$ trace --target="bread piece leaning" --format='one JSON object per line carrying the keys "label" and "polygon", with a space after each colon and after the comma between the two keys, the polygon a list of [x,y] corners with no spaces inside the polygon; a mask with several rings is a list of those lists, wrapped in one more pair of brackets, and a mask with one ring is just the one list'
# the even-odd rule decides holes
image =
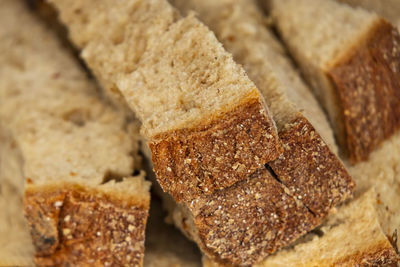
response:
{"label": "bread piece leaning", "polygon": [[[96,87],[87,77],[79,65],[46,28],[31,15],[22,1],[6,0],[0,2],[0,44],[1,48],[0,67],[0,122],[13,137],[21,155],[19,166],[26,181],[24,195],[24,209],[36,253],[35,262],[39,266],[69,265],[73,266],[114,264],[119,265],[141,265],[143,261],[145,229],[150,199],[149,190],[149,183],[145,181],[138,154],[138,145],[131,136],[130,131],[135,131],[135,125],[124,121],[124,117],[99,99]],[[131,177],[136,169],[139,175]]]}
{"label": "bread piece leaning", "polygon": [[385,140],[394,134],[400,128],[400,74],[400,36],[397,28],[375,14],[359,8],[355,8],[330,0],[271,0],[271,14],[278,31],[309,82],[312,86],[316,95],[328,114],[343,152],[347,154],[352,164],[366,159]]}
{"label": "bread piece leaning", "polygon": [[51,0],[59,11],[61,19],[69,29],[71,39],[82,51],[81,55],[102,85],[115,95],[126,101],[143,123],[142,132],[148,139],[158,180],[165,191],[173,195],[177,201],[190,201],[198,196],[228,187],[245,179],[266,163],[278,157],[282,150],[275,127],[263,98],[254,83],[250,81],[242,68],[236,64],[211,32],[193,16],[182,17],[166,0],[100,1],[79,1]]}
{"label": "bread piece leaning", "polygon": [[[343,165],[330,148],[336,149],[329,124],[318,104],[284,55],[284,51],[264,25],[262,15],[254,2],[225,0],[217,1],[198,0],[176,1],[170,1],[184,12],[194,9],[202,20],[209,26],[238,63],[242,64],[249,76],[257,85],[267,102],[278,129],[279,136],[283,142],[285,151],[277,160],[268,163],[268,167],[250,176],[246,183],[239,183],[206,197],[199,197],[185,207],[181,205],[174,212],[175,223],[189,236],[197,242],[204,253],[213,260],[230,264],[245,265],[254,264],[280,248],[289,245],[302,235],[316,227],[333,207],[350,196],[355,186]],[[328,140],[329,147],[305,116],[309,116]],[[299,112],[304,107],[304,113]]]}

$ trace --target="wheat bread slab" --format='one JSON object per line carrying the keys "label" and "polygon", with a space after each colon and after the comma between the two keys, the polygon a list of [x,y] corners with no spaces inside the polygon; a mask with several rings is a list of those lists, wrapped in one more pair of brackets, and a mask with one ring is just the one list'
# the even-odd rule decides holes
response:
{"label": "wheat bread slab", "polygon": [[[301,80],[290,62],[285,55],[285,51],[265,26],[263,16],[254,1],[233,1],[229,0],[217,1],[203,1],[191,0],[189,1],[171,1],[183,12],[193,9],[215,33],[217,37],[224,45],[238,63],[242,64],[244,68],[260,90],[267,102],[273,117],[276,122],[279,136],[284,146],[284,152],[275,160],[267,163],[280,181],[291,190],[292,195],[299,199],[317,216],[324,217],[332,207],[341,202],[349,196],[354,188],[351,178],[338,158],[332,152],[337,152],[332,132],[323,112],[305,84]],[[309,117],[321,131],[320,135],[305,116]]]}
{"label": "wheat bread slab", "polygon": [[378,14],[384,18],[389,21],[399,29],[400,29],[400,5],[399,1],[395,0],[384,0],[380,1],[368,0],[339,0],[339,2],[345,3],[350,5],[354,7],[361,7]]}
{"label": "wheat bread slab", "polygon": [[82,56],[102,85],[115,94],[122,96],[143,123],[142,131],[146,136],[152,150],[155,169],[163,189],[172,194],[177,201],[189,201],[202,194],[210,194],[215,190],[222,189],[244,179],[267,162],[278,157],[282,150],[274,123],[262,96],[240,66],[233,62],[231,55],[227,53],[209,30],[192,16],[182,18],[174,8],[165,0],[146,1],[142,0],[120,2],[108,1],[92,2],[52,0],[60,13],[61,20],[69,27],[71,40],[82,50]]}
{"label": "wheat bread slab", "polygon": [[354,163],[368,159],[369,154],[377,148],[385,140],[397,131],[399,127],[398,115],[399,95],[398,85],[399,51],[400,38],[397,29],[376,15],[361,9],[331,1],[306,0],[302,1],[286,1],[269,1],[270,11],[277,29],[294,57],[302,69],[304,75],[312,86],[316,95],[328,114],[335,131],[343,153]]}
{"label": "wheat bread slab", "polygon": [[[0,117],[2,124],[13,137],[22,157],[19,167],[23,173],[23,178],[26,182],[24,201],[24,208],[36,252],[35,263],[42,266],[107,264],[111,262],[118,265],[128,264],[141,265],[143,260],[145,226],[149,207],[149,183],[144,181],[144,173],[141,169],[137,143],[129,135],[138,129],[131,123],[124,121],[123,116],[99,99],[96,87],[69,53],[60,44],[49,30],[30,14],[23,1],[1,1],[1,24],[9,26],[0,28],[1,49],[0,66]],[[131,177],[135,169],[139,172],[136,177]]]}

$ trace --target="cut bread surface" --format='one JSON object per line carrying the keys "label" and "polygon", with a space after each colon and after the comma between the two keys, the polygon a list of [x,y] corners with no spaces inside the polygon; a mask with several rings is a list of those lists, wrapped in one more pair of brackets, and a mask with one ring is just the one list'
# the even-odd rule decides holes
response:
{"label": "cut bread surface", "polygon": [[396,0],[383,0],[379,1],[371,0],[338,0],[338,2],[346,3],[354,7],[361,7],[376,13],[389,21],[399,29],[400,29],[400,2]]}
{"label": "cut bread surface", "polygon": [[286,0],[284,1],[271,1],[271,14],[278,30],[292,54],[297,61],[319,100],[324,107],[335,129],[337,139],[343,151],[353,163],[368,159],[369,154],[377,148],[384,141],[397,131],[399,127],[399,109],[400,97],[398,87],[399,83],[398,72],[400,61],[400,38],[398,30],[376,15],[360,8],[355,8],[333,1],[306,0],[296,1]]}
{"label": "cut bread surface", "polygon": [[[144,172],[140,170],[140,158],[138,154],[138,146],[129,135],[134,131],[135,125],[124,121],[123,116],[101,101],[97,95],[97,89],[70,54],[60,45],[52,34],[36,19],[29,12],[22,1],[1,1],[1,24],[11,27],[0,27],[0,34],[2,53],[0,71],[0,120],[13,137],[23,160],[19,164],[26,182],[24,202],[24,208],[36,253],[35,262],[39,265],[73,265],[106,264],[111,261],[115,264],[142,264],[144,247],[144,235],[149,205],[149,183],[144,181]],[[131,177],[135,169],[140,173],[135,177]]]}
{"label": "cut bread surface", "polygon": [[242,180],[269,161],[278,157],[282,150],[275,127],[263,98],[254,83],[250,81],[241,67],[236,64],[211,32],[192,15],[182,18],[178,13],[166,0],[109,1],[72,1],[53,0],[54,4],[60,12],[61,20],[69,27],[71,40],[82,50],[82,56],[105,88],[124,98],[143,123],[142,131],[146,136],[152,150],[154,165],[160,183],[164,190],[172,194],[177,201],[190,201],[197,196],[228,187]]}

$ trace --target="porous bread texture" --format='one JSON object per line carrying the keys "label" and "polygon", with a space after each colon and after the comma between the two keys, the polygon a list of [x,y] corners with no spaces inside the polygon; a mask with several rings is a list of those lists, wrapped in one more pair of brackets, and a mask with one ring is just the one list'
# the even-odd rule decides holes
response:
{"label": "porous bread texture", "polygon": [[326,1],[318,0],[306,0],[294,1],[290,0],[278,1],[271,0],[271,14],[279,32],[294,57],[300,65],[305,76],[313,88],[316,95],[328,114],[343,152],[348,156],[353,163],[368,159],[369,154],[394,133],[399,129],[398,111],[397,107],[400,102],[400,97],[397,89],[399,82],[397,73],[400,65],[400,37],[398,31],[392,26],[376,15],[360,8],[355,9],[331,0]]}
{"label": "porous bread texture", "polygon": [[[1,24],[12,26],[0,28],[1,49],[2,53],[0,71],[0,117],[2,124],[6,126],[20,150],[23,160],[20,167],[27,182],[25,190],[24,207],[36,251],[36,265],[81,264],[105,264],[111,260],[120,264],[141,264],[143,258],[144,242],[144,233],[149,204],[149,183],[144,181],[144,171],[136,177],[130,177],[135,168],[140,169],[140,161],[138,155],[138,145],[129,137],[128,130],[134,126],[125,122],[119,114],[106,105],[98,98],[94,84],[87,79],[86,75],[75,61],[57,41],[51,33],[32,16],[21,1],[6,0],[1,2],[0,14]],[[115,179],[121,182],[108,181]]]}
{"label": "porous bread texture", "polygon": [[389,21],[394,25],[396,25],[399,30],[400,28],[400,2],[397,0],[383,0],[379,1],[371,0],[337,0],[340,2],[348,4],[354,7],[361,7],[366,9],[372,12],[374,12],[383,17]]}
{"label": "porous bread texture", "polygon": [[0,266],[34,266],[33,256],[34,250],[25,219],[23,213],[22,200],[23,202],[23,191],[24,179],[21,167],[22,158],[10,133],[6,131],[4,125],[0,125],[0,208],[1,212],[0,221]]}
{"label": "porous bread texture", "polygon": [[317,266],[397,266],[398,261],[398,257],[393,247],[385,235],[379,223],[379,216],[376,210],[376,193],[372,190],[368,190],[357,199],[339,208],[337,212],[330,215],[320,230],[322,232],[322,236],[315,235],[310,241],[299,244],[292,248],[283,250],[278,253],[267,258],[262,262],[254,266],[258,267],[265,266],[271,267],[286,266],[302,266],[306,267]]}
{"label": "porous bread texture", "polygon": [[191,15],[182,19],[175,9],[165,0],[109,1],[74,1],[52,0],[60,13],[61,20],[69,27],[71,39],[82,51],[82,56],[103,86],[122,95],[143,123],[142,131],[147,136],[153,155],[154,166],[161,186],[179,201],[183,200],[188,201],[201,194],[210,194],[215,190],[222,189],[246,178],[250,174],[267,162],[278,157],[281,149],[275,126],[264,100],[255,86],[248,78],[242,68],[233,61],[231,55],[227,53],[209,30]]}

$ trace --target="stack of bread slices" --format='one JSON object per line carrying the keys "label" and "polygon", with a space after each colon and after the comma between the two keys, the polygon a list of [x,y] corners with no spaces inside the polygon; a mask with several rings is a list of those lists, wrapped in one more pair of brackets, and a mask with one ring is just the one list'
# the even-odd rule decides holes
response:
{"label": "stack of bread slices", "polygon": [[3,213],[0,217],[0,266],[367,266],[399,266],[397,231],[400,227],[400,38],[396,23],[400,21],[399,2],[390,1],[391,9],[375,4],[373,0],[168,0],[48,0],[1,0],[0,6],[0,206]]}

